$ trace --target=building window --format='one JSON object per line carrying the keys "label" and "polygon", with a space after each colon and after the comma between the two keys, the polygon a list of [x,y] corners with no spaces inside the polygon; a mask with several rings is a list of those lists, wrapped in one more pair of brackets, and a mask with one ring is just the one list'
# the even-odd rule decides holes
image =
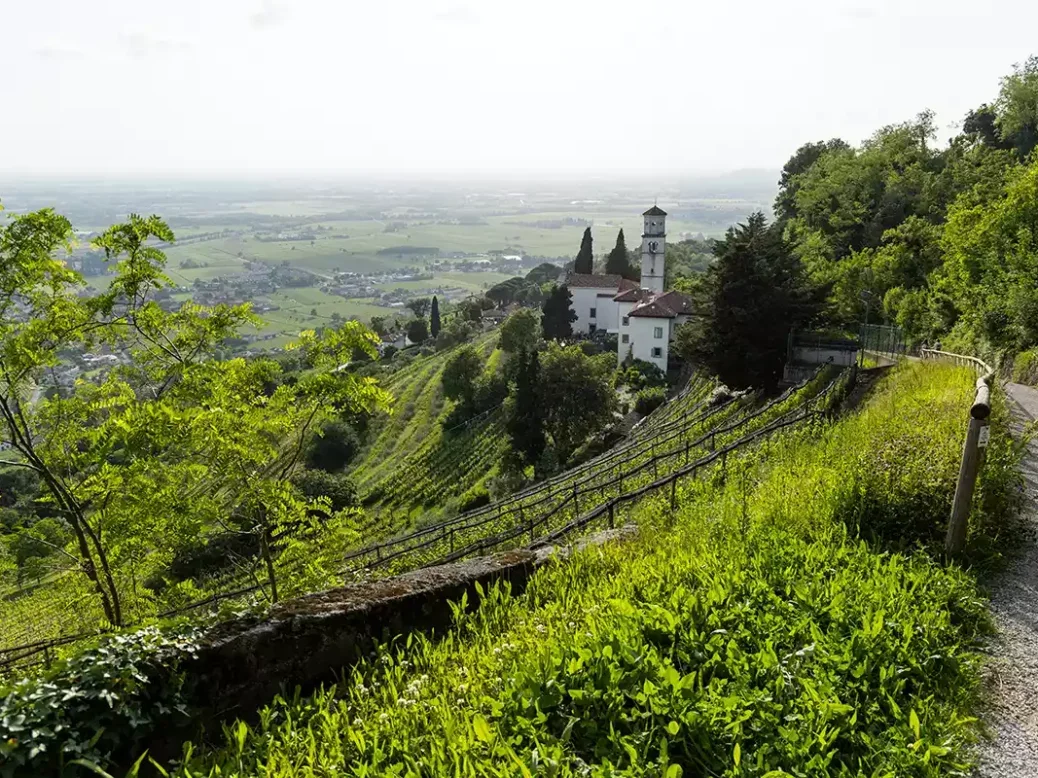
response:
{"label": "building window", "polygon": [[663,327],[654,327],[654,339],[663,339]]}
{"label": "building window", "polygon": [[596,318],[597,310],[596,308],[591,308],[590,311],[590,318],[592,319]]}
{"label": "building window", "polygon": [[595,333],[596,329],[596,324],[592,323],[590,324],[589,325],[589,334],[591,334]]}
{"label": "building window", "polygon": [[653,358],[662,358],[662,347],[655,347],[651,349],[651,354]]}
{"label": "building window", "polygon": [[623,316],[622,319],[622,326],[628,326],[629,324],[629,319],[627,316]]}
{"label": "building window", "polygon": [[621,342],[625,344],[629,343],[630,338],[629,334],[623,334],[621,338]]}

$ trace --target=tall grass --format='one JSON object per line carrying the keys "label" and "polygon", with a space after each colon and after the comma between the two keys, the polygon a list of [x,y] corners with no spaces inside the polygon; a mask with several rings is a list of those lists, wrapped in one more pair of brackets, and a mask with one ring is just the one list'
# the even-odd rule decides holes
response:
{"label": "tall grass", "polygon": [[[945,519],[973,376],[957,367],[911,365],[898,370],[858,416],[768,445],[730,463],[727,471],[684,483],[675,516],[663,500],[646,501],[636,512],[643,529],[635,542],[594,547],[540,570],[519,597],[495,586],[472,613],[459,604],[454,627],[436,640],[421,637],[390,647],[353,669],[339,687],[279,701],[260,712],[257,725],[230,724],[224,746],[195,754],[180,771],[180,776],[483,775],[616,776],[928,776],[964,774],[975,729],[970,715],[977,691],[977,641],[986,628],[985,608],[968,571],[939,562],[924,545]],[[990,469],[1012,467],[1011,458],[994,456]],[[993,447],[1005,447],[1004,428],[993,433]]]}

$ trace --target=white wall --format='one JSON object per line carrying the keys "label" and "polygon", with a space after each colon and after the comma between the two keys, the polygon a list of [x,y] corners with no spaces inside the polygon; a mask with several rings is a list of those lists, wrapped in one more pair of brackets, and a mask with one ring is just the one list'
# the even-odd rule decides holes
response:
{"label": "white wall", "polygon": [[[618,349],[621,353],[620,362],[625,357],[629,347],[634,358],[654,364],[665,372],[667,368],[671,325],[671,320],[663,318],[639,317],[631,317],[627,328],[621,327],[621,334]],[[662,331],[662,338],[655,338],[655,329],[659,327]],[[622,343],[624,333],[630,335],[628,344]],[[660,356],[654,357],[652,351],[655,347],[660,349]]]}
{"label": "white wall", "polygon": [[[590,324],[594,323],[597,330],[605,330],[611,333],[617,333],[618,321],[617,304],[613,298],[617,293],[617,289],[607,288],[579,288],[569,287],[572,295],[572,310],[577,314],[577,318],[572,324],[574,333],[588,333]],[[595,308],[596,316],[592,319],[589,312]]]}

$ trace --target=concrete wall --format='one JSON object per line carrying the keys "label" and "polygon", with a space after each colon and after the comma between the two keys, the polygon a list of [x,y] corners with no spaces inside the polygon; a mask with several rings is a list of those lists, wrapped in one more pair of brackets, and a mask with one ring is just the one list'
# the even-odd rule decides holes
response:
{"label": "concrete wall", "polygon": [[839,366],[849,366],[854,364],[857,358],[857,350],[849,350],[798,346],[793,349],[793,361],[800,364],[819,365],[831,362]]}

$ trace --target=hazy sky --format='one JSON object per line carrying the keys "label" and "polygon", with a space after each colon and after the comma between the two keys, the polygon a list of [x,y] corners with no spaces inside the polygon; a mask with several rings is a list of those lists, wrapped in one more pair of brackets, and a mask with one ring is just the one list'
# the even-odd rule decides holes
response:
{"label": "hazy sky", "polygon": [[1032,0],[855,0],[722,0],[590,0],[471,0],[0,0],[0,171],[58,173],[360,173],[593,172],[603,175],[777,167],[804,141],[839,136],[856,143],[883,124],[906,120],[927,107],[936,111],[942,139],[967,110],[997,95],[998,78],[1038,49],[1038,4]]}

